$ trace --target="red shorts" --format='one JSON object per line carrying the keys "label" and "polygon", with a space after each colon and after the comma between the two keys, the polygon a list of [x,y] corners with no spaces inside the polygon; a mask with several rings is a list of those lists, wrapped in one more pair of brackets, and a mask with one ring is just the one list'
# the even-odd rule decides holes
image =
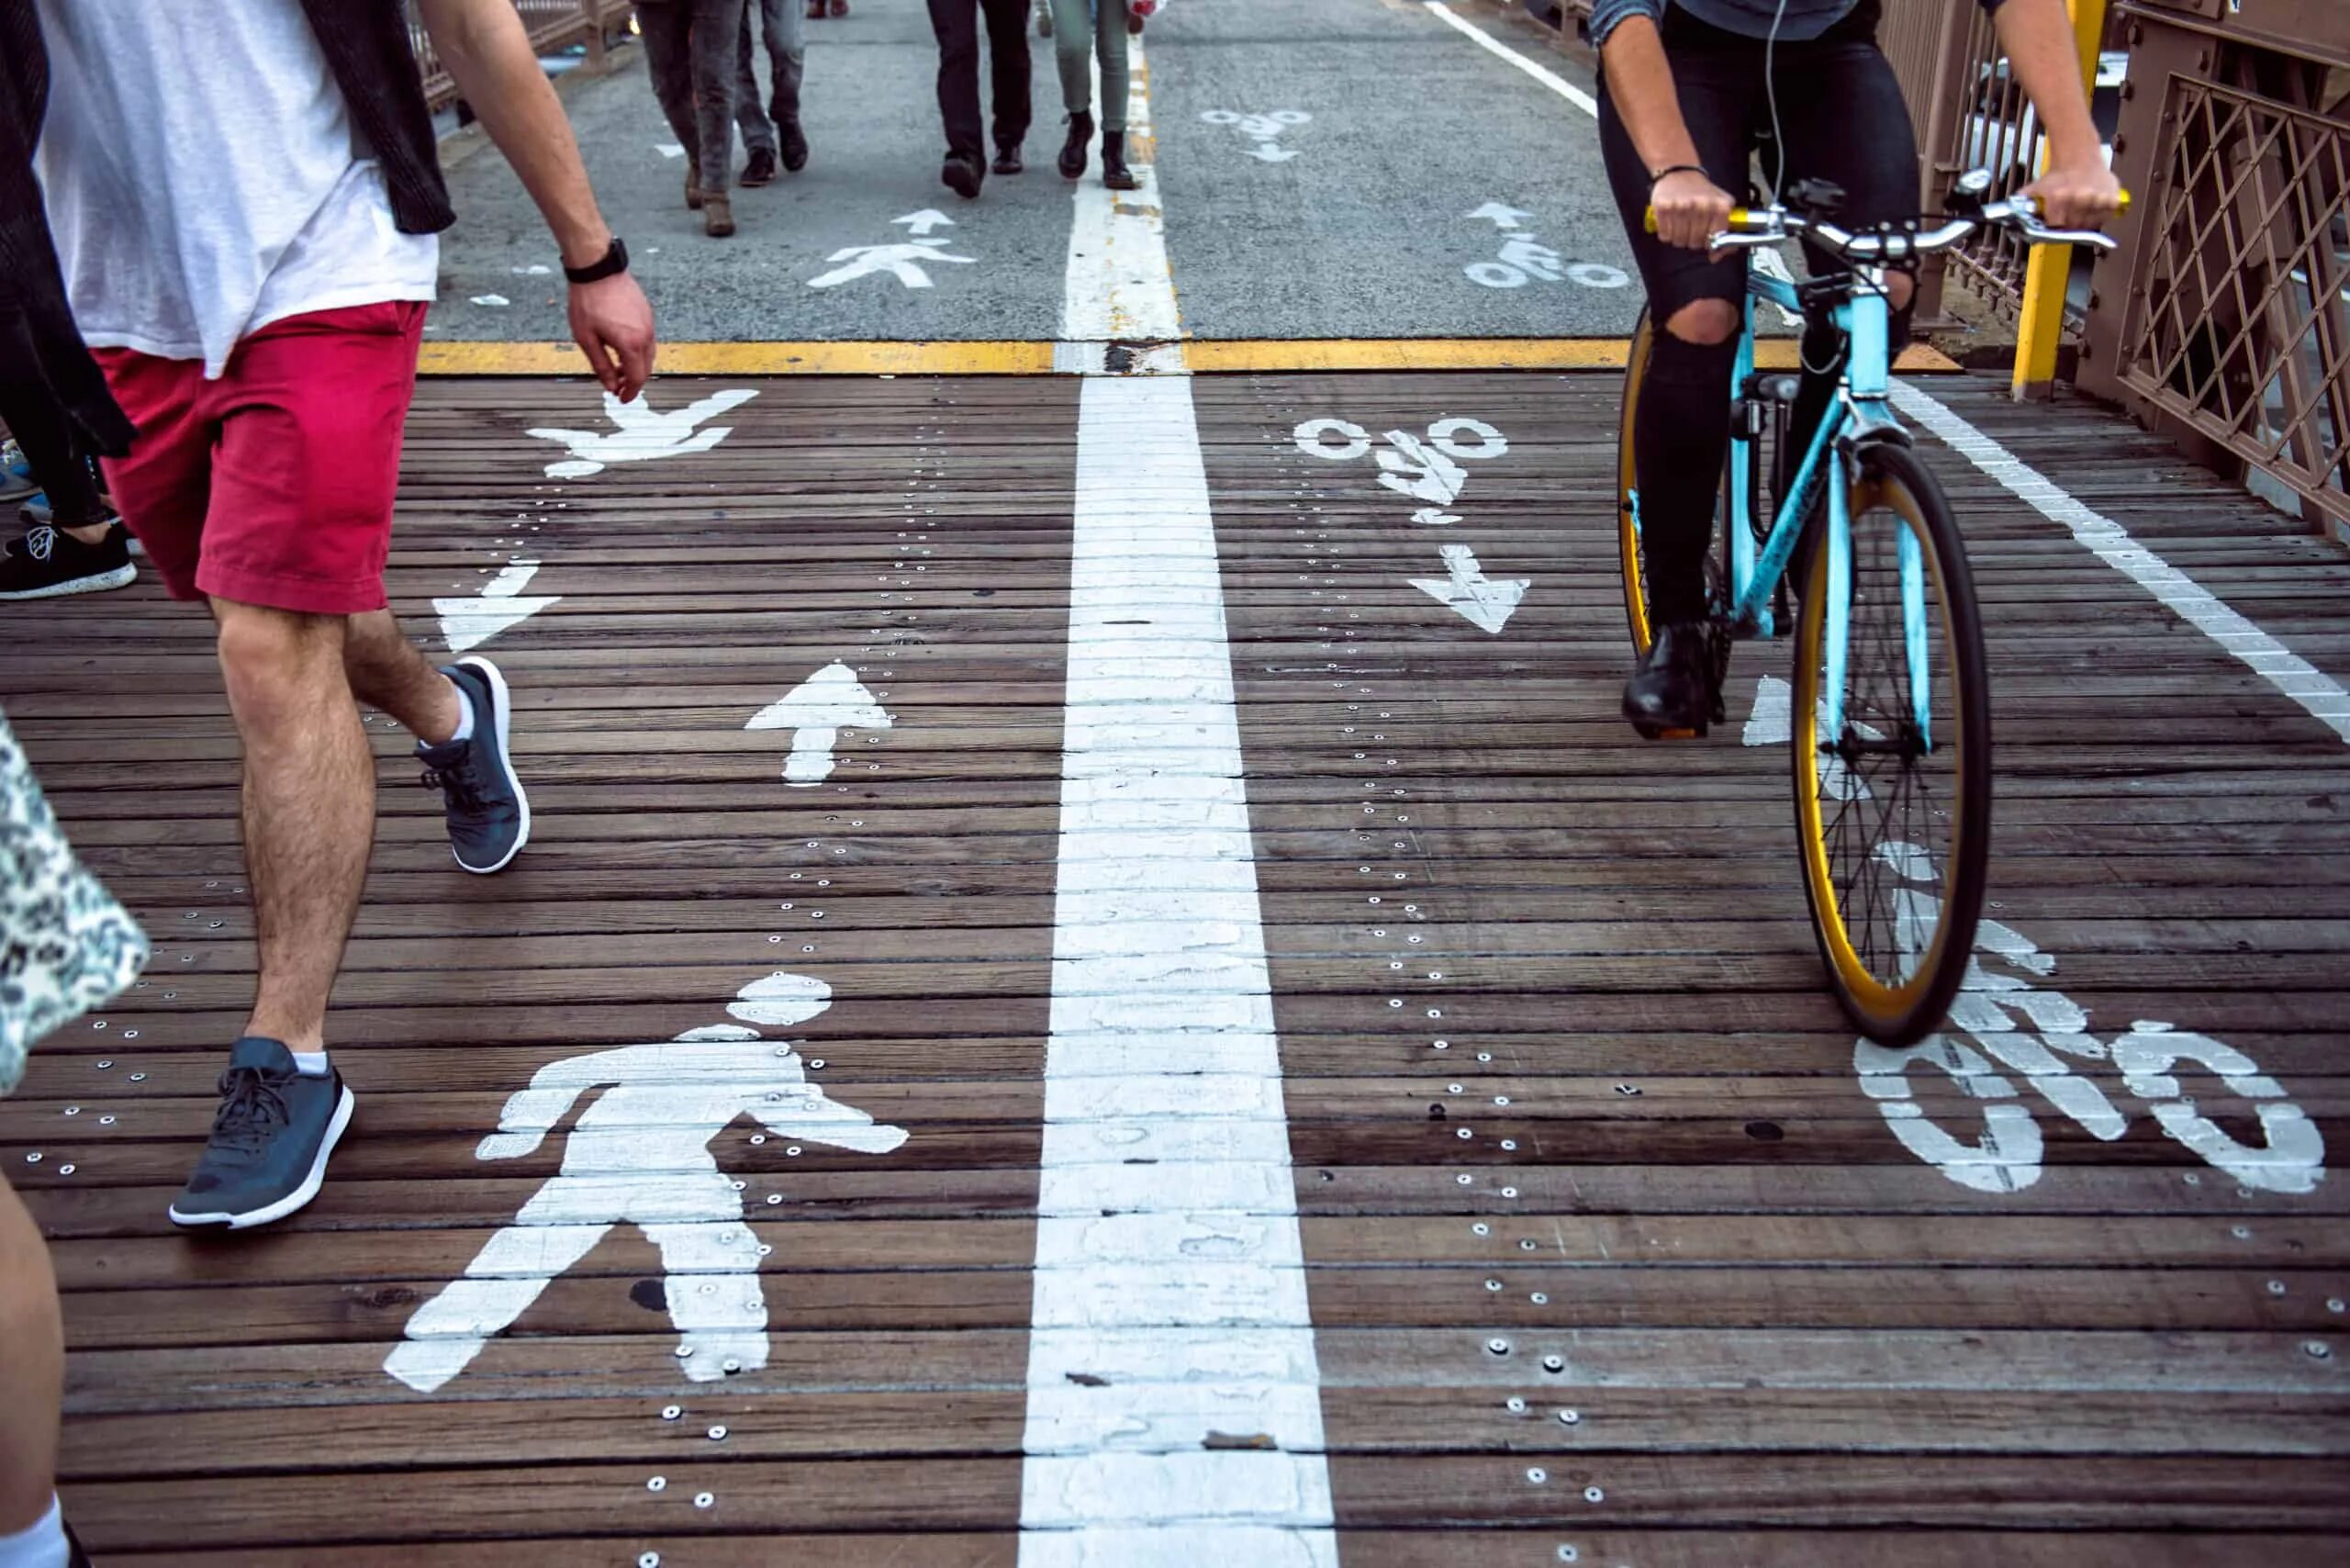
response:
{"label": "red shorts", "polygon": [[214,597],[287,611],[348,615],[386,608],[384,583],[405,417],[411,399],[426,306],[420,302],[384,302],[291,317],[264,327],[238,343],[220,380],[206,381],[200,362],[162,359],[120,348],[95,350],[113,394],[137,428],[131,454],[103,464],[115,501],[173,598]]}

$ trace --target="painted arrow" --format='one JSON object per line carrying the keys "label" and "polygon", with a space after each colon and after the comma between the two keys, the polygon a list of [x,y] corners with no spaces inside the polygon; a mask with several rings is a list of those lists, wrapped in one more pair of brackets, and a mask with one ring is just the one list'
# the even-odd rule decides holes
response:
{"label": "painted arrow", "polygon": [[936,228],[955,226],[954,220],[935,209],[925,209],[891,219],[892,225],[906,225],[912,233],[918,236],[927,234]]}
{"label": "painted arrow", "polygon": [[796,732],[783,776],[791,788],[811,788],[829,778],[834,767],[834,752],[842,728],[889,729],[895,722],[863,686],[850,667],[837,661],[822,668],[787,696],[758,712],[744,725],[747,731],[790,729]]}
{"label": "painted arrow", "polygon": [[1449,607],[1488,633],[1499,634],[1530,587],[1530,579],[1490,579],[1485,577],[1472,548],[1461,544],[1445,544],[1438,550],[1449,575],[1445,578],[1410,578],[1412,585]]}
{"label": "painted arrow", "polygon": [[1260,161],[1270,163],[1289,161],[1298,156],[1297,151],[1269,143],[1258,143],[1246,150],[1248,154]]}
{"label": "painted arrow", "polygon": [[1520,227],[1520,220],[1533,217],[1532,213],[1513,208],[1502,203],[1489,202],[1466,216],[1470,219],[1484,218],[1492,221],[1501,230],[1515,230]]}
{"label": "painted arrow", "polygon": [[519,597],[542,565],[538,561],[514,560],[504,567],[473,598],[439,598],[432,601],[446,644],[453,653],[464,653],[559,601],[561,596]]}

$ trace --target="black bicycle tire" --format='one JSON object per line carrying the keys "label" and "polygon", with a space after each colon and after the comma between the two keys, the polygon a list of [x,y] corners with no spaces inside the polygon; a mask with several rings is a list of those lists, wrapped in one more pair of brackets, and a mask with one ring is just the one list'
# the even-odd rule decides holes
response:
{"label": "black bicycle tire", "polygon": [[1986,897],[1992,827],[1992,735],[1987,665],[1979,608],[1964,545],[1948,499],[1921,461],[1908,448],[1880,442],[1863,448],[1858,458],[1863,476],[1897,483],[1912,498],[1949,614],[1948,631],[1956,679],[1951,711],[1957,728],[1959,825],[1942,897],[1942,920],[1932,949],[1931,969],[1915,997],[1889,1015],[1874,1013],[1855,995],[1838,962],[1821,899],[1833,908],[1836,889],[1820,885],[1811,853],[1812,828],[1807,814],[1807,793],[1818,789],[1814,761],[1801,742],[1818,691],[1818,642],[1825,615],[1826,549],[1817,549],[1796,629],[1790,745],[1797,833],[1807,902],[1817,944],[1833,991],[1847,1015],[1874,1043],[1896,1049],[1909,1047],[1940,1027],[1965,976]]}

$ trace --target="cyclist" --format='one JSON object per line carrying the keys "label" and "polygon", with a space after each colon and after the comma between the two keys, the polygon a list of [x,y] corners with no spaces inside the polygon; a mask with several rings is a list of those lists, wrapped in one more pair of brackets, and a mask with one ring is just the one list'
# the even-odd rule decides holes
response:
{"label": "cyclist", "polygon": [[[1919,164],[1912,127],[1895,73],[1875,42],[1882,0],[1595,0],[1588,28],[1603,62],[1598,118],[1604,160],[1657,327],[1632,433],[1654,639],[1624,688],[1624,714],[1644,734],[1701,728],[1711,702],[1704,566],[1726,454],[1734,356],[1745,289],[1745,256],[1710,257],[1705,241],[1724,229],[1747,176],[1758,130],[1774,126],[1781,182],[1818,179],[1842,189],[1837,221],[1848,228],[1917,217]],[[1984,0],[2015,73],[2036,106],[2049,151],[2048,170],[2028,188],[2053,227],[2088,227],[2119,209],[2119,187],[2101,157],[2064,0]],[[1834,332],[1818,327],[1805,333],[1805,371],[1794,436],[1805,444],[1829,404],[1836,375]],[[1889,280],[1895,350],[1907,339],[1913,279],[1898,272]],[[1833,257],[1807,249],[1813,275],[1843,269]]]}

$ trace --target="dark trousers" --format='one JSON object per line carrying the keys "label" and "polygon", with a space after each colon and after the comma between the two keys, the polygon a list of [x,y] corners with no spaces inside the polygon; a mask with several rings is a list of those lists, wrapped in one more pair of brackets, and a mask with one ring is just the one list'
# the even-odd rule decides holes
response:
{"label": "dark trousers", "polygon": [[[1747,262],[1742,252],[1712,262],[1705,252],[1670,247],[1645,230],[1651,180],[1603,84],[1598,110],[1601,147],[1612,190],[1648,294],[1656,339],[1638,408],[1634,438],[1642,532],[1653,611],[1662,622],[1700,619],[1706,614],[1704,563],[1727,453],[1734,344],[1695,345],[1672,338],[1663,324],[1683,307],[1700,300],[1743,301]],[[1864,1],[1816,41],[1777,44],[1775,63],[1784,189],[1807,177],[1832,182],[1846,192],[1841,221],[1860,225],[1915,217],[1920,195],[1913,129],[1894,72],[1874,39],[1879,6]],[[1684,119],[1708,177],[1734,197],[1744,197],[1758,134],[1770,129],[1763,41],[1714,28],[1676,7],[1667,13],[1662,37]],[[1828,406],[1840,364],[1807,374],[1796,409],[1795,438],[1805,442]],[[1841,261],[1811,251],[1806,258],[1813,276],[1844,270]],[[1807,364],[1823,365],[1831,348],[1807,336]],[[1894,319],[1897,351],[1908,322],[1906,309]]]}
{"label": "dark trousers", "polygon": [[69,425],[44,382],[37,375],[31,342],[15,328],[0,328],[0,420],[21,448],[37,481],[45,491],[57,526],[72,527],[98,522],[106,514],[88,459],[76,451]]}
{"label": "dark trousers", "polygon": [[735,96],[745,0],[643,0],[636,8],[654,89],[674,134],[684,148],[701,190],[722,196],[730,189]]}
{"label": "dark trousers", "polygon": [[979,46],[977,13],[984,13],[992,77],[992,137],[998,147],[1014,147],[1024,140],[1032,118],[1030,52],[1027,33],[1029,0],[927,0],[940,54],[937,91],[950,155],[985,156],[978,74]]}
{"label": "dark trousers", "polygon": [[[775,125],[798,123],[800,112],[800,91],[804,70],[803,0],[746,0],[741,29],[735,101],[736,119],[747,148],[776,148]],[[771,67],[772,93],[763,112],[755,68],[754,17]]]}

